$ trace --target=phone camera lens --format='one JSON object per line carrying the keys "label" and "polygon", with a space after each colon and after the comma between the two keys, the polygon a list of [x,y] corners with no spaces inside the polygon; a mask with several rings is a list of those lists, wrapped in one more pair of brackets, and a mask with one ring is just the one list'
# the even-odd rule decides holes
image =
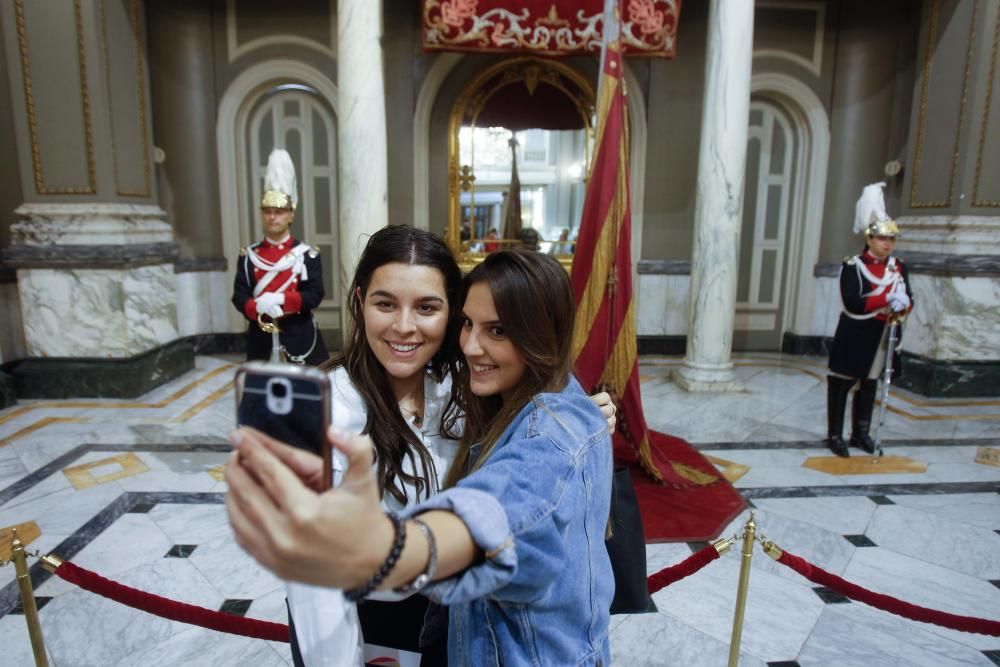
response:
{"label": "phone camera lens", "polygon": [[271,392],[274,397],[279,399],[283,399],[287,396],[288,390],[287,386],[281,383],[273,383],[271,386]]}

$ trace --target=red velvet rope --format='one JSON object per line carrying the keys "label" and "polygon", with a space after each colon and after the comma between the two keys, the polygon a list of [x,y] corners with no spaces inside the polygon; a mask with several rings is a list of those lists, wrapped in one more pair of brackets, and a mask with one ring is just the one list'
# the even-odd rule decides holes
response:
{"label": "red velvet rope", "polygon": [[784,551],[778,561],[792,569],[811,581],[835,590],[848,597],[885,611],[913,620],[929,623],[961,631],[994,636],[1000,636],[1000,621],[958,615],[918,606],[887,595],[873,592],[847,581],[812,564],[799,557]]}
{"label": "red velvet rope", "polygon": [[55,574],[63,579],[80,587],[131,607],[165,618],[199,626],[218,631],[255,638],[289,643],[288,625],[246,618],[168,599],[117,583],[88,570],[79,567],[66,560],[55,570]]}
{"label": "red velvet rope", "polygon": [[719,558],[720,554],[713,545],[709,545],[696,552],[680,563],[660,570],[647,578],[648,593],[652,594],[677,581],[697,572],[710,562]]}

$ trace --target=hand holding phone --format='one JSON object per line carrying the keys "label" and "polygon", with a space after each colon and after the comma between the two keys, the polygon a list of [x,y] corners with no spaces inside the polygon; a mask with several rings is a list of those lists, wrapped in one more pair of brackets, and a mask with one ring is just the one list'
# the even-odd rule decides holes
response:
{"label": "hand holding phone", "polygon": [[331,453],[326,435],[330,422],[330,385],[328,376],[317,368],[258,362],[247,362],[237,371],[237,426],[249,426],[291,446],[311,452],[323,458],[323,473],[322,490],[332,486]]}

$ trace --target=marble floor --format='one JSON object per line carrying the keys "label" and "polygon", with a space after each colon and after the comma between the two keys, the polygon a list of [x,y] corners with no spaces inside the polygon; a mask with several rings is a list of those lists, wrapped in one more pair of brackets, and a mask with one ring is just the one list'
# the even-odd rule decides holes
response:
{"label": "marble floor", "polygon": [[[642,357],[641,372],[645,410],[653,428],[687,438],[711,457],[750,501],[760,530],[780,546],[852,582],[926,607],[1000,621],[1000,468],[983,460],[1000,447],[1000,400],[930,400],[894,389],[884,430],[887,455],[910,458],[913,472],[861,469],[834,473],[814,464],[826,458],[824,366],[821,359],[765,354],[740,354],[734,358],[745,392],[689,395],[670,382],[670,373],[681,361],[675,357]],[[224,513],[221,468],[229,448],[225,438],[233,423],[232,379],[237,360],[231,357],[198,357],[196,370],[134,401],[108,400],[26,401],[0,412],[0,531],[16,525],[32,550],[53,551],[108,578],[174,599],[262,619],[286,622],[282,584],[260,568],[234,544]],[[847,599],[811,583],[754,550],[740,664],[747,666],[1000,665],[1000,638],[969,634],[906,620]],[[168,621],[113,603],[48,575],[35,563],[32,570],[50,664],[62,667],[93,665],[285,665],[291,662],[287,645],[226,635]],[[739,565],[738,547],[693,576],[654,594],[657,612],[612,618],[612,649],[614,665],[724,665],[727,661]],[[0,638],[5,664],[29,665],[33,660],[12,566],[0,567]],[[680,561],[703,545],[675,543],[648,546],[649,572]],[[742,530],[746,513],[723,531],[727,536]]]}

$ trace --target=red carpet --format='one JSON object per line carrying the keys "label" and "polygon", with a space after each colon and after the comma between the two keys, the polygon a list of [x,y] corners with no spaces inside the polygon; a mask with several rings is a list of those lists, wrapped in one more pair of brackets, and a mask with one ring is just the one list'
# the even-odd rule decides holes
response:
{"label": "red carpet", "polygon": [[746,507],[746,502],[736,489],[722,477],[718,470],[685,440],[649,430],[651,450],[655,461],[658,465],[680,464],[716,477],[718,481],[704,485],[692,484],[684,486],[661,485],[643,471],[635,459],[633,449],[620,440],[621,436],[615,435],[616,461],[630,463],[632,481],[639,504],[647,543],[704,541],[715,540],[724,528]]}

